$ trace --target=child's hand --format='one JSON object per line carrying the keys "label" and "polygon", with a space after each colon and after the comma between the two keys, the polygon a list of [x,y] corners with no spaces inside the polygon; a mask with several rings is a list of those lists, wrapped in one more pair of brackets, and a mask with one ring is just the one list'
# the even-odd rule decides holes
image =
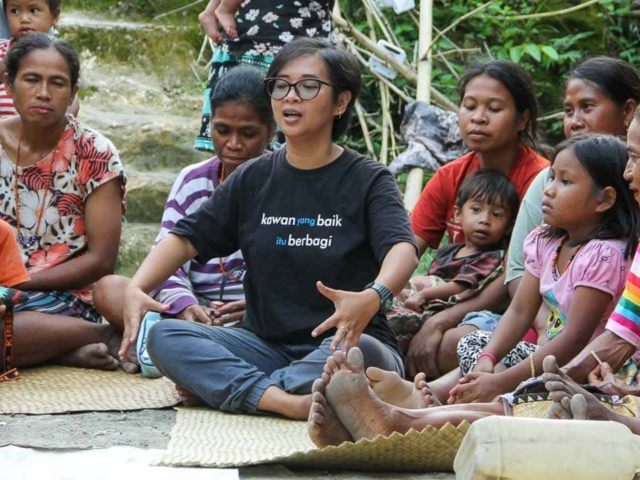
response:
{"label": "child's hand", "polygon": [[407,299],[404,303],[404,307],[420,313],[422,312],[422,308],[426,301],[421,297],[419,293],[415,293]]}
{"label": "child's hand", "polygon": [[477,360],[477,362],[472,372],[481,373],[494,373],[494,366],[492,360],[488,356],[483,356]]}
{"label": "child's hand", "polygon": [[501,375],[471,372],[460,380],[456,386],[449,392],[448,404],[470,403],[483,402],[481,403],[491,402],[497,396],[505,393],[510,389],[503,384]]}

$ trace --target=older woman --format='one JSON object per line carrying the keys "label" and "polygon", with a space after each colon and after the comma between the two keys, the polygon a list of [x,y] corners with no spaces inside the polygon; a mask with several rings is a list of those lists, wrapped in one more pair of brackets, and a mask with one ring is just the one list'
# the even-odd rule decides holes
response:
{"label": "older woman", "polygon": [[118,249],[123,207],[125,176],[117,151],[109,140],[65,113],[75,98],[80,68],[77,52],[67,43],[37,32],[18,41],[6,58],[6,72],[3,81],[12,96],[18,115],[0,121],[0,218],[10,224],[18,241],[19,251],[31,279],[19,285],[29,296],[28,300],[15,308],[14,364],[18,366],[50,362],[83,367],[110,369],[116,368],[115,351],[121,337],[114,327],[98,323],[101,317],[92,305],[92,283],[114,270]]}

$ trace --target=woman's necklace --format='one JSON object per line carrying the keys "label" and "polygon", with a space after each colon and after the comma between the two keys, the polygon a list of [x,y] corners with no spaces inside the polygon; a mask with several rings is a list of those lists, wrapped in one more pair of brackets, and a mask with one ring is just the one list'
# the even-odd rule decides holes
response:
{"label": "woman's necklace", "polygon": [[556,282],[562,274],[563,275],[584,245],[584,244],[579,245],[576,249],[571,255],[568,261],[563,268],[562,271],[558,272],[557,265],[558,259],[561,251],[565,243],[568,239],[568,236],[564,236],[557,248],[551,263],[551,270],[553,278]]}
{"label": "woman's necklace", "polygon": [[54,149],[50,160],[45,183],[45,189],[37,217],[34,234],[26,241],[21,231],[19,192],[19,187],[18,183],[19,177],[21,145],[23,134],[22,126],[21,125],[19,136],[16,158],[14,189],[14,196],[16,212],[16,226],[18,234],[18,242],[25,248],[31,248],[34,244],[40,240],[39,232],[40,228],[40,225],[44,210],[48,191],[50,184],[52,172],[52,160],[57,149]]}

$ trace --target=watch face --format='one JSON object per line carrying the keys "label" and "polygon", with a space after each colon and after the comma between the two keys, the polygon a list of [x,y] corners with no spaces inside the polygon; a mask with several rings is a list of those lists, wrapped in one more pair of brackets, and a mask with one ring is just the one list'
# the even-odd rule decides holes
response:
{"label": "watch face", "polygon": [[390,309],[392,305],[393,301],[393,297],[391,296],[389,296],[389,297],[381,301],[381,309],[383,312],[383,313]]}

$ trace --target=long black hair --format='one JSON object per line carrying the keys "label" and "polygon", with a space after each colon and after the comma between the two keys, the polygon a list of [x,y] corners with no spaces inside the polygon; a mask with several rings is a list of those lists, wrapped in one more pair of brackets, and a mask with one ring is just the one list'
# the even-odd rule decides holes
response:
{"label": "long black hair", "polygon": [[537,127],[538,105],[532,78],[530,74],[520,66],[514,62],[502,60],[479,62],[468,68],[458,84],[460,103],[463,100],[467,86],[471,80],[482,75],[486,75],[500,82],[509,91],[515,102],[518,118],[522,117],[526,111],[530,111],[530,118],[523,131],[519,135],[520,141],[536,148],[538,136]]}
{"label": "long black hair", "polygon": [[[591,234],[576,243],[583,244],[595,239],[601,240],[608,239],[626,239],[625,259],[630,258],[635,252],[638,245],[638,238],[640,234],[640,210],[623,176],[629,156],[627,146],[619,139],[611,135],[597,134],[589,134],[570,138],[559,144],[556,148],[554,160],[559,153],[567,149],[571,149],[582,166],[590,176],[596,189],[601,190],[607,187],[613,188],[616,193],[616,199],[614,205],[604,213],[602,220]],[[566,230],[556,227],[547,227],[546,234],[552,237],[561,237],[566,234]]]}
{"label": "long black hair", "polygon": [[268,70],[267,77],[277,77],[281,70],[290,62],[298,58],[306,56],[317,56],[321,58],[325,65],[329,79],[332,86],[334,103],[341,93],[347,91],[351,92],[351,98],[345,110],[341,116],[334,119],[332,131],[332,140],[336,140],[348,129],[352,113],[355,107],[355,103],[362,87],[362,71],[356,58],[346,50],[325,40],[303,37],[286,44],[275,57]]}

